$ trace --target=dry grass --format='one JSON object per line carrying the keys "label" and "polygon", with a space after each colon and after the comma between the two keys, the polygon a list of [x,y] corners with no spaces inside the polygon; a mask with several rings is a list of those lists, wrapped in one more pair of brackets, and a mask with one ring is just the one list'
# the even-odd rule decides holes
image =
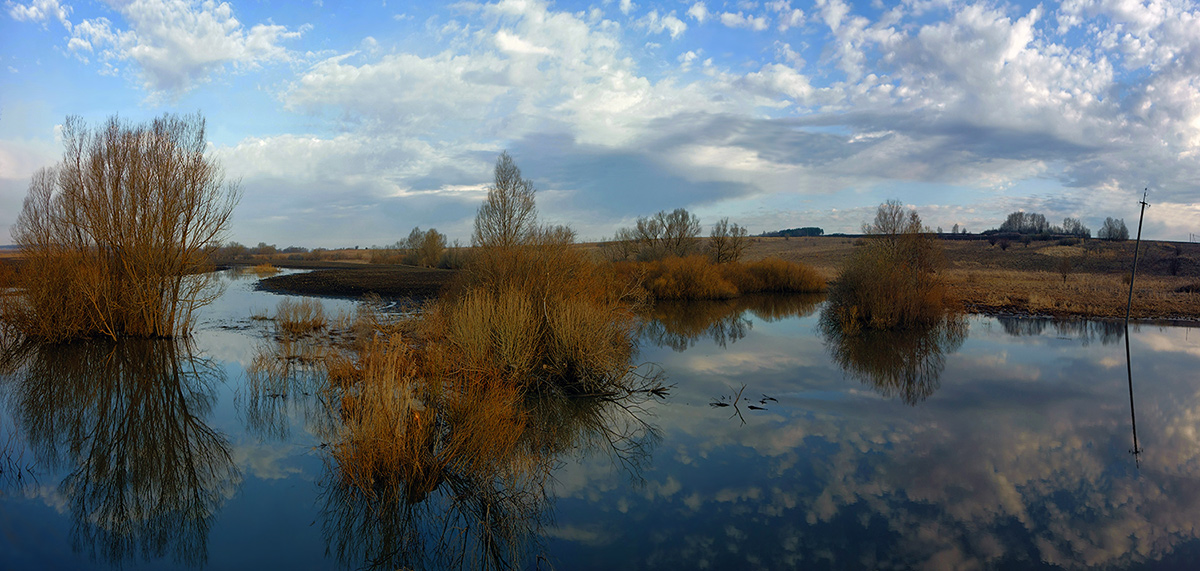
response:
{"label": "dry grass", "polygon": [[[987,269],[953,270],[946,272],[947,283],[961,300],[966,311],[985,313],[1007,313],[1094,318],[1124,316],[1129,293],[1128,275],[1069,274],[1065,282],[1059,273]],[[1139,275],[1136,280],[1130,316],[1139,319],[1155,318],[1176,319],[1200,317],[1200,293],[1177,292],[1178,288],[1194,282],[1194,278]]]}
{"label": "dry grass", "polygon": [[252,267],[253,274],[260,278],[269,277],[279,273],[279,269],[274,266],[269,262],[265,262]]}
{"label": "dry grass", "polygon": [[811,293],[823,291],[826,285],[824,277],[814,269],[804,264],[769,258],[747,263],[733,262],[718,264],[703,256],[668,258],[651,262],[618,262],[613,264],[614,271],[630,282],[640,281],[649,295],[656,300],[722,300],[755,293]]}
{"label": "dry grass", "polygon": [[291,335],[300,335],[325,329],[328,324],[321,301],[311,298],[301,298],[299,299],[284,299],[277,306],[275,318],[276,330]]}

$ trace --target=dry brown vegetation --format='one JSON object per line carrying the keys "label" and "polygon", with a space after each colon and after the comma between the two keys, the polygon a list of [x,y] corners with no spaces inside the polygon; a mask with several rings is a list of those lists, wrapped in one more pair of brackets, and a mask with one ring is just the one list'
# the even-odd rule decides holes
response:
{"label": "dry brown vegetation", "polygon": [[614,270],[630,283],[640,282],[650,297],[657,301],[674,300],[711,300],[728,299],[743,295],[758,293],[813,293],[825,290],[825,279],[813,269],[803,264],[771,258],[750,262],[713,263],[710,258],[696,255],[681,258],[670,257],[651,262],[617,262],[613,264]]}
{"label": "dry brown vegetation", "polygon": [[922,227],[920,218],[915,211],[906,211],[898,201],[888,201],[879,207],[874,223],[865,227],[868,235],[851,253],[838,277],[830,289],[829,304],[823,312],[822,320],[830,327],[835,327],[851,337],[861,331],[914,329],[928,327],[942,320],[947,312],[956,308],[940,271],[944,262],[940,243]]}
{"label": "dry brown vegetation", "polygon": [[[1060,245],[1058,240],[1032,242],[1005,251],[983,239],[939,240],[947,263],[941,272],[950,291],[965,311],[992,314],[1028,314],[1083,318],[1124,317],[1128,292],[1128,280],[1133,258],[1134,241],[1119,242],[1087,240],[1071,245]],[[1140,319],[1200,319],[1200,256],[1200,243],[1142,241],[1131,316]],[[828,279],[835,278],[861,238],[838,236],[795,238],[753,238],[743,259],[756,260],[771,257],[804,262]],[[1071,268],[1064,282],[1059,263],[1064,256],[1070,260]],[[1191,293],[1180,289],[1194,288]]]}
{"label": "dry brown vegetation", "polygon": [[94,131],[76,117],[67,118],[63,133],[65,152],[61,162],[34,175],[22,210],[12,231],[15,242],[21,246],[22,260],[17,282],[22,295],[4,296],[2,317],[30,337],[53,341],[92,336],[172,337],[189,331],[195,309],[215,297],[214,281],[204,272],[208,267],[208,250],[225,229],[238,195],[237,185],[225,185],[219,165],[206,157],[205,126],[200,116],[178,117],[167,115],[146,124],[133,125],[113,118]]}
{"label": "dry brown vegetation", "polygon": [[279,302],[274,320],[277,331],[293,335],[301,335],[322,330],[328,325],[323,306],[318,300],[311,298],[286,299]]}
{"label": "dry brown vegetation", "polygon": [[[365,309],[351,325],[337,324],[328,336],[309,336],[306,332],[325,326],[316,306],[304,302],[279,305],[275,349],[254,361],[255,386],[277,386],[262,378],[288,376],[298,368],[318,371],[327,383],[326,395],[341,428],[332,438],[332,457],[345,490],[356,497],[388,498],[406,505],[419,504],[440,487],[469,479],[479,489],[492,491],[497,483],[532,482],[548,471],[547,454],[557,454],[563,434],[573,441],[587,421],[565,422],[565,418],[596,418],[592,415],[538,414],[531,411],[549,399],[614,403],[635,394],[655,395],[663,392],[656,375],[640,373],[633,364],[636,309],[643,291],[573,244],[573,234],[566,228],[536,226],[530,187],[504,154],[497,165],[497,181],[478,217],[475,253],[455,284],[416,315],[393,322]],[[503,499],[524,497],[507,484],[501,495],[479,499],[487,509],[522,511],[530,504]],[[487,549],[514,544],[513,529],[484,527]]]}
{"label": "dry brown vegetation", "polygon": [[278,274],[280,270],[268,262],[264,262],[253,267],[252,270],[259,278],[269,277]]}

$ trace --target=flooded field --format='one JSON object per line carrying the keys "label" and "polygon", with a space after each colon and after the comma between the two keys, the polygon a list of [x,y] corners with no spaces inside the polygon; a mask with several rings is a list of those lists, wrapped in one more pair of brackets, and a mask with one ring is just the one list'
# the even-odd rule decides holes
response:
{"label": "flooded field", "polygon": [[[718,303],[661,305],[646,315],[637,362],[672,386],[665,398],[647,393],[605,399],[547,398],[524,404],[523,435],[498,454],[494,441],[477,437],[479,429],[502,435],[509,417],[454,414],[430,420],[429,441],[413,448],[402,494],[354,484],[331,450],[345,433],[335,403],[300,363],[283,381],[269,382],[247,373],[264,348],[275,342],[271,317],[282,297],[254,290],[255,276],[228,274],[225,294],[203,312],[196,333],[186,342],[91,343],[6,349],[0,396],[0,568],[493,568],[929,568],[1185,568],[1200,555],[1200,329],[1140,324],[1129,331],[1133,384],[1128,383],[1124,327],[1115,323],[969,317],[901,337],[842,338],[822,326],[820,298],[765,297]],[[323,299],[326,315],[355,311],[351,301]]]}

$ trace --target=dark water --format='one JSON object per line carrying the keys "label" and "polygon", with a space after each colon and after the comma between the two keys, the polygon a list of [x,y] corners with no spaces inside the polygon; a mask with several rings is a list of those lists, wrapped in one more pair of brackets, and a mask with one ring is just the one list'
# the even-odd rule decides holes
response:
{"label": "dark water", "polygon": [[[931,568],[1191,568],[1200,548],[1200,329],[1143,325],[1130,331],[1140,456],[1134,458],[1123,327],[1101,323],[969,318],[898,338],[841,338],[821,329],[818,300],[765,298],[717,304],[659,307],[644,328],[640,361],[657,363],[674,386],[668,398],[614,404],[558,403],[540,404],[544,421],[535,461],[546,478],[474,478],[460,470],[404,498],[368,497],[345,485],[327,451],[340,430],[334,414],[303,374],[279,386],[255,385],[245,373],[271,326],[250,316],[271,311],[280,297],[252,291],[253,278],[230,278],[227,294],[206,311],[200,330],[188,343],[147,342],[24,349],[6,354],[10,371],[0,382],[0,569],[85,568],[368,568],[373,565],[471,568],[509,562],[521,568]],[[486,535],[508,538],[495,553],[481,551]],[[327,301],[330,312],[352,309],[350,302]]]}

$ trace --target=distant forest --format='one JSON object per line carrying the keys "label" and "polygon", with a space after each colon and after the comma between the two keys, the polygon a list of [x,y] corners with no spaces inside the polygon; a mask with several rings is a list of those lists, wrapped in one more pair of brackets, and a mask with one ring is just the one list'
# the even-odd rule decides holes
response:
{"label": "distant forest", "polygon": [[802,227],[762,233],[760,237],[797,237],[820,236],[824,234],[824,229],[817,227]]}

